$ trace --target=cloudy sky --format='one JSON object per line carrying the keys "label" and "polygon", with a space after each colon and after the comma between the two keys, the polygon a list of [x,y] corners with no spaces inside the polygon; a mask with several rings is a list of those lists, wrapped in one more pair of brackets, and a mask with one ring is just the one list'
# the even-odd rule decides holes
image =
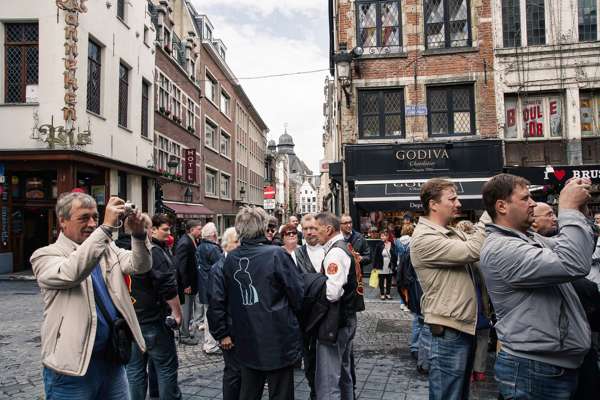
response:
{"label": "cloudy sky", "polygon": [[[208,15],[215,28],[213,37],[222,39],[227,47],[227,63],[238,78],[327,69],[328,65],[328,42],[327,1],[320,0],[192,0],[198,13]],[[322,128],[324,120],[322,110],[324,81],[328,71],[309,74],[262,79],[240,79],[242,86],[270,129],[269,138],[277,140],[284,130],[284,124],[288,125],[288,131],[294,138],[296,152],[314,172],[318,174],[318,163],[323,154],[322,143]]]}

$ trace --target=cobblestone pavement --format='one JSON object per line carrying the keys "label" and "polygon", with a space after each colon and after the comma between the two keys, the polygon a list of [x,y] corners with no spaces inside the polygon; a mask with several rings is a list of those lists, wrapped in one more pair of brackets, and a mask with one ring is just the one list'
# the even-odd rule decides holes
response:
{"label": "cobblestone pavement", "polygon": [[[369,289],[366,311],[359,314],[357,335],[355,341],[355,357],[357,365],[357,394],[359,399],[408,400],[428,398],[428,385],[427,378],[417,373],[407,345],[410,332],[410,314],[400,310],[398,300],[387,301],[371,300],[376,298],[374,291]],[[0,399],[43,399],[40,354],[41,299],[36,283],[29,281],[0,281],[0,312],[3,327],[0,331]],[[221,398],[222,357],[218,355],[205,355],[198,346],[181,346],[179,347],[180,363],[180,385],[185,399],[203,400]],[[488,381],[472,385],[471,399],[496,399],[496,389],[488,373]],[[302,371],[295,371],[296,399],[308,399],[308,389]],[[494,360],[490,354],[488,372]]]}

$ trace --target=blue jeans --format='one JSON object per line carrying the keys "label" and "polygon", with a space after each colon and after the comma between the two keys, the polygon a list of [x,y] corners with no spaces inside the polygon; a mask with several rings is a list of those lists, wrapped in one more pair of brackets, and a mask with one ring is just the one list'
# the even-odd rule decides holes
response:
{"label": "blue jeans", "polygon": [[543,400],[541,399],[566,400],[573,398],[577,388],[577,369],[567,369],[545,363],[511,355],[501,350],[497,356],[495,367],[495,377],[500,393],[506,400],[514,399]]}
{"label": "blue jeans", "polygon": [[425,371],[429,371],[430,366],[429,361],[429,357],[431,350],[431,333],[428,325],[422,324],[419,337],[418,344],[418,354],[417,367]]}
{"label": "blue jeans", "polygon": [[471,335],[449,328],[445,328],[441,336],[431,335],[431,347],[429,359],[430,363],[429,374],[429,400],[453,400],[468,399],[470,379],[473,365],[475,337]]}
{"label": "blue jeans", "polygon": [[127,374],[129,382],[129,388],[131,400],[145,400],[148,384],[148,377],[147,370],[149,357],[151,358],[155,368],[158,384],[160,399],[181,399],[181,394],[177,380],[178,361],[176,348],[173,331],[166,327],[162,321],[157,321],[152,323],[140,324],[141,329],[147,348],[147,353],[142,353],[135,342],[133,343],[131,359],[127,367]]}
{"label": "blue jeans", "polygon": [[419,340],[423,326],[423,317],[415,313],[413,313],[412,329],[411,334],[410,349],[411,353],[419,351]]}
{"label": "blue jeans", "polygon": [[129,399],[127,379],[123,365],[118,365],[104,359],[95,353],[92,357],[85,375],[80,377],[64,375],[56,372],[46,367],[43,368],[43,375],[46,398],[46,400],[125,400]]}

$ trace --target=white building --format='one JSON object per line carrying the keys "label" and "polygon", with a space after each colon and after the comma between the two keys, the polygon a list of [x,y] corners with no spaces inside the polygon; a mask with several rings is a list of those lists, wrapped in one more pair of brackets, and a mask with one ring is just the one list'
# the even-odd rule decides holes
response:
{"label": "white building", "polygon": [[75,0],[51,1],[21,0],[13,6],[3,8],[0,24],[0,39],[5,49],[0,55],[2,78],[0,82],[0,121],[2,127],[0,145],[0,173],[6,183],[4,195],[0,200],[1,211],[12,217],[1,221],[0,253],[11,254],[15,269],[27,268],[29,255],[35,248],[53,241],[58,231],[53,209],[58,195],[77,187],[93,195],[102,209],[109,196],[118,195],[134,202],[145,211],[152,210],[154,201],[153,179],[156,175],[147,167],[152,165],[154,42],[155,34],[145,0],[115,0],[110,2]]}
{"label": "white building", "polygon": [[321,208],[318,199],[319,197],[318,193],[318,189],[313,185],[311,177],[306,177],[304,181],[301,185],[296,195],[297,197],[298,210],[300,214],[315,213],[320,212]]}
{"label": "white building", "polygon": [[494,67],[496,91],[497,116],[500,135],[505,138],[506,165],[530,166],[535,165],[596,163],[600,156],[600,25],[596,22],[600,0],[513,0],[493,2],[494,52],[495,56]]}

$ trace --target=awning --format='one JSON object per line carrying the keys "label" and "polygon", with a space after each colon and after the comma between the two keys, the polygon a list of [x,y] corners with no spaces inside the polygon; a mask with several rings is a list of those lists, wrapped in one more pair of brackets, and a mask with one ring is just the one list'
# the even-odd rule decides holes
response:
{"label": "awning", "polygon": [[178,218],[196,218],[209,215],[214,215],[214,212],[205,206],[201,204],[189,203],[180,203],[176,202],[164,201],[163,204],[173,210]]}
{"label": "awning", "polygon": [[[420,199],[420,192],[422,184],[429,179],[409,179],[405,180],[389,180],[355,181],[355,195],[353,201],[361,208],[367,210],[409,210],[418,211],[423,209]],[[486,177],[479,178],[459,178],[449,179],[456,184],[458,195],[462,205],[462,209],[482,209],[483,207],[481,200],[481,190],[484,183],[491,178]]]}

